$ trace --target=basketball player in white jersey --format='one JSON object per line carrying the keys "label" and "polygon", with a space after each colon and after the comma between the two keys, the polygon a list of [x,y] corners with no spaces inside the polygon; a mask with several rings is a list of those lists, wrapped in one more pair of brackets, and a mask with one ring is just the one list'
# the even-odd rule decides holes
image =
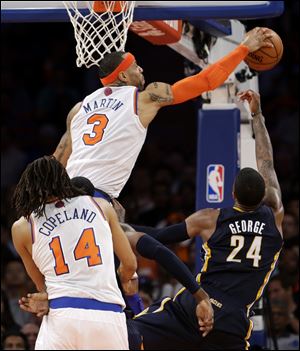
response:
{"label": "basketball player in white jersey", "polygon": [[172,85],[156,82],[149,84],[144,91],[145,81],[140,67],[131,53],[115,52],[106,55],[99,65],[99,73],[101,81],[104,87],[97,90],[73,107],[67,118],[67,130],[53,155],[66,167],[70,177],[81,176],[88,178],[96,188],[106,193],[112,198],[117,198],[127,181],[130,175],[145,140],[148,126],[162,107],[181,103],[199,96],[206,91],[212,90],[221,85],[240,62],[251,52],[265,46],[273,46],[267,40],[270,36],[264,28],[256,28],[248,32],[243,42],[239,46],[226,56],[198,74],[184,79]]}
{"label": "basketball player in white jersey", "polygon": [[[221,85],[234,70],[237,65],[251,52],[265,46],[273,46],[268,41],[269,35],[264,28],[255,28],[246,34],[245,38],[241,44],[229,54],[198,74],[179,81],[172,85],[159,82],[150,83],[143,91],[145,81],[140,67],[132,54],[123,52],[116,52],[106,55],[100,63],[99,70],[100,79],[104,87],[97,90],[72,108],[67,118],[67,129],[54,153],[55,157],[66,167],[70,177],[81,176],[88,178],[96,188],[95,197],[102,197],[113,202],[115,208],[119,215],[122,209],[116,200],[128,179],[145,140],[148,126],[162,107],[181,103],[199,96],[204,92],[214,89]],[[196,212],[177,225],[167,227],[170,236],[178,235],[178,240],[184,240],[198,232],[199,228],[198,216]],[[145,227],[132,226],[136,231],[145,232],[159,240],[159,234]],[[125,221],[119,216],[120,221]]]}
{"label": "basketball player in white jersey", "polygon": [[13,242],[24,263],[26,270],[40,292],[47,291],[50,302],[50,313],[43,318],[35,349],[55,350],[78,349],[109,350],[107,349],[128,350],[128,339],[125,315],[123,311],[125,304],[117,284],[113,252],[117,255],[121,263],[118,271],[121,283],[128,286],[137,268],[136,260],[129,243],[117,220],[117,216],[113,208],[106,200],[97,199],[84,195],[80,189],[73,186],[63,166],[52,156],[38,159],[27,166],[16,188],[13,200],[14,205],[21,218],[13,224],[12,231]]}

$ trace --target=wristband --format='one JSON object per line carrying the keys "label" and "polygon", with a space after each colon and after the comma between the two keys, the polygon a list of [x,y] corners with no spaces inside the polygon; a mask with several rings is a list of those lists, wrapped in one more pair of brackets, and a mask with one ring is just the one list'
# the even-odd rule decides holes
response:
{"label": "wristband", "polygon": [[140,312],[144,310],[144,306],[142,301],[138,293],[133,295],[125,295],[125,298],[130,308],[131,308],[135,315],[139,314]]}
{"label": "wristband", "polygon": [[262,111],[260,110],[256,112],[251,112],[251,117],[254,117],[262,113]]}

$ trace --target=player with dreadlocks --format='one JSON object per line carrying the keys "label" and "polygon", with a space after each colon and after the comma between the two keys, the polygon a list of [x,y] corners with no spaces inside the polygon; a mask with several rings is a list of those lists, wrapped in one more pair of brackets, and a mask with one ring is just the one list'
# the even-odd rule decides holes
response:
{"label": "player with dreadlocks", "polygon": [[[36,349],[83,349],[88,345],[93,349],[128,349],[128,343],[125,313],[123,311],[125,303],[116,280],[113,251],[121,262],[118,271],[121,284],[128,286],[137,268],[136,259],[127,238],[120,226],[114,208],[105,200],[100,198],[95,200],[80,189],[73,185],[64,167],[53,157],[46,156],[36,160],[27,166],[16,188],[13,198],[13,204],[21,218],[13,224],[12,231],[13,242],[22,259],[28,273],[39,291],[47,291],[49,297],[50,311],[43,319],[36,343]],[[81,333],[84,322],[85,332]]]}
{"label": "player with dreadlocks", "polygon": [[51,156],[40,158],[33,162],[31,167],[27,167],[22,176],[15,190],[13,198],[13,203],[18,215],[19,216],[23,216],[28,220],[33,211],[39,217],[43,216],[45,212],[46,203],[55,198],[59,200],[76,197],[85,194],[84,190],[79,189],[73,185],[63,167],[62,167],[55,161],[50,160],[55,158]]}

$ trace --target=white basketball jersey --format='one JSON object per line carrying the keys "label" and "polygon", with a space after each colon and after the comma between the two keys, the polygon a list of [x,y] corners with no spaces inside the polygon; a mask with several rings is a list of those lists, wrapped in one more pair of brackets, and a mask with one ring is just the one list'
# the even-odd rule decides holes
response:
{"label": "white basketball jersey", "polygon": [[111,196],[117,198],[122,189],[126,183],[131,173],[146,137],[147,130],[141,123],[136,111],[137,107],[137,99],[138,89],[132,86],[127,86],[123,87],[107,87],[101,88],[85,98],[78,113],[73,118],[71,124],[72,152],[68,161],[66,168],[70,177],[83,176],[89,179],[95,187],[106,192]]}
{"label": "white basketball jersey", "polygon": [[104,302],[114,303],[125,306],[121,293],[118,287],[115,272],[112,237],[111,231],[108,223],[105,219],[100,207],[90,196],[80,196],[74,198],[54,203],[47,204],[45,210],[46,215],[39,218],[32,214],[30,218],[33,238],[32,255],[34,261],[45,278],[49,299],[60,297],[79,297],[95,299]]}

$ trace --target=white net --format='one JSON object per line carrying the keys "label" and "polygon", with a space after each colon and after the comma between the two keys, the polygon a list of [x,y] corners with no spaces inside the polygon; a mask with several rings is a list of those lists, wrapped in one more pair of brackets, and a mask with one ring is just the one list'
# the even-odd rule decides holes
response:
{"label": "white net", "polygon": [[94,65],[99,65],[99,61],[104,57],[104,55],[113,51],[124,51],[127,38],[127,33],[131,22],[132,24],[135,1],[102,1],[103,12],[99,13],[95,12],[93,5],[94,1],[82,1],[79,3],[86,3],[86,9],[78,8],[78,1],[62,1],[66,8],[73,26],[76,43],[76,50],[77,58],[76,63],[78,67],[84,65],[88,68]]}

